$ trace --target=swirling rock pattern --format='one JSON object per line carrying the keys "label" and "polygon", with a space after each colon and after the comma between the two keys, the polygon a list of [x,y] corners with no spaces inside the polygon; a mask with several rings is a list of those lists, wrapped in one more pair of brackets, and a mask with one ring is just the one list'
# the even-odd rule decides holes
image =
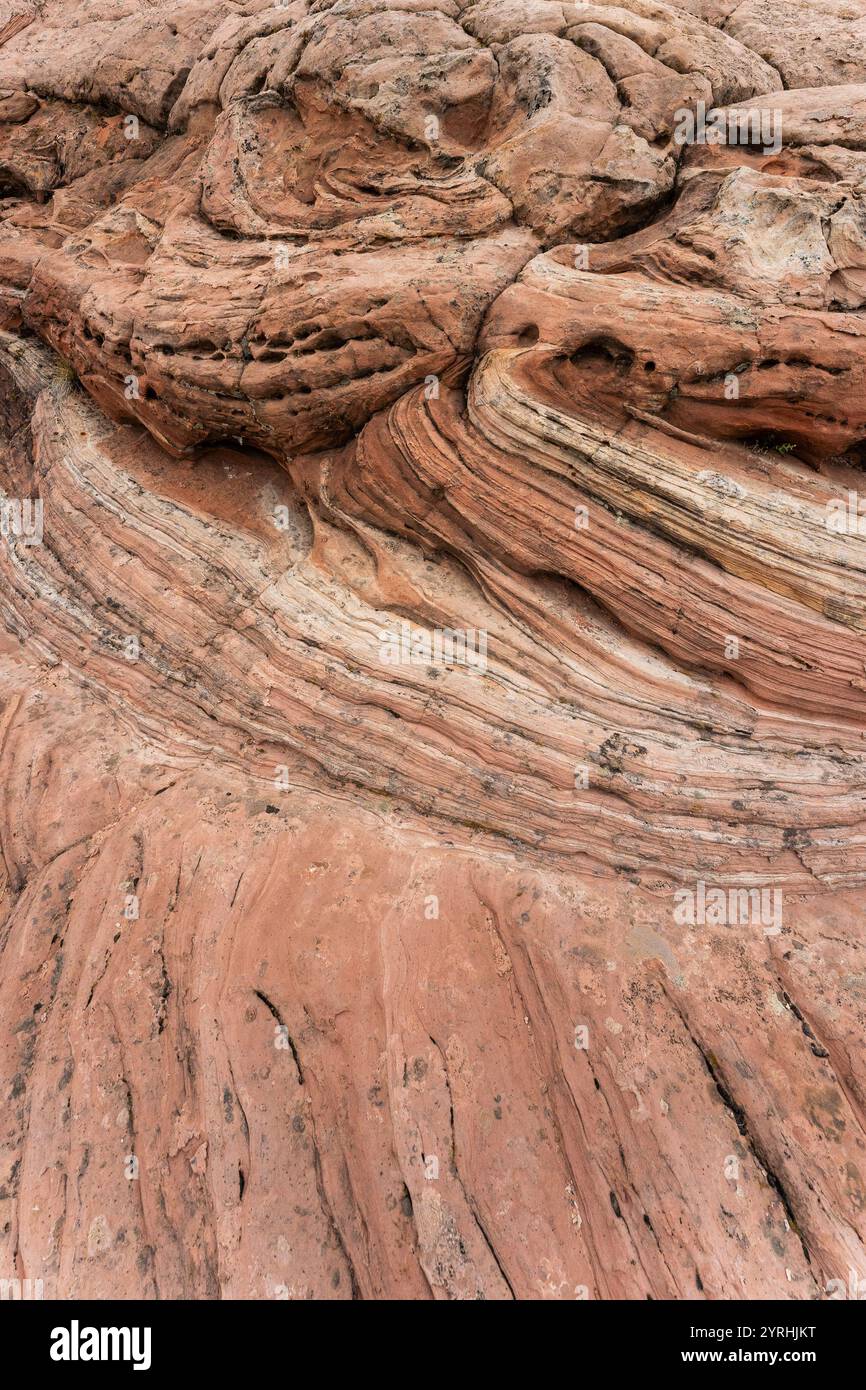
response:
{"label": "swirling rock pattern", "polygon": [[866,441],[866,12],[864,0],[620,0],[320,0],[123,3],[15,0],[0,8],[0,617],[0,1086],[0,1276],[42,1278],[49,1296],[180,1298],[817,1299],[866,1268],[866,952],[861,921],[866,861],[866,526],[859,509]]}

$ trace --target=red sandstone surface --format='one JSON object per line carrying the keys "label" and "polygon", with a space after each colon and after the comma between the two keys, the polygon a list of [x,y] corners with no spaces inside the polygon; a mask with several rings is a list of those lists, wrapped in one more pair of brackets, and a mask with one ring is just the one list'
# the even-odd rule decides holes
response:
{"label": "red sandstone surface", "polygon": [[[0,936],[0,1277],[42,1279],[49,1298],[820,1299],[866,1267],[866,746],[866,336],[866,0],[625,0],[587,5],[554,0],[0,0]],[[722,139],[698,139],[701,113],[723,113]],[[39,531],[27,530],[24,501],[41,503]]]}

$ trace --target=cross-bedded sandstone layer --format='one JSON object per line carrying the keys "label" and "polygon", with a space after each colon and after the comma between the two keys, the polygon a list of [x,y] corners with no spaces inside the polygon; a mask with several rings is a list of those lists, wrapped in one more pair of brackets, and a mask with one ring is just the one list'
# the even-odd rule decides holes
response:
{"label": "cross-bedded sandstone layer", "polygon": [[[866,1275],[866,945],[861,924],[866,861],[866,549],[857,514],[866,436],[866,4],[861,0],[556,3],[551,0],[327,0],[176,5],[14,0],[0,11],[0,410],[5,533],[0,548],[2,818],[0,1276],[41,1278],[52,1296],[370,1298],[825,1298],[830,1280]],[[42,535],[23,535],[13,503],[40,500]],[[704,113],[721,112],[722,142],[694,137]],[[454,659],[454,635],[472,633],[475,660]]]}

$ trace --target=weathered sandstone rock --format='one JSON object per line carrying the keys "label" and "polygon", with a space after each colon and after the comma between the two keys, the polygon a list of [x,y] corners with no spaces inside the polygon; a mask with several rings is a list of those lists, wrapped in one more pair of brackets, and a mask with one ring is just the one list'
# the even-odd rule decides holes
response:
{"label": "weathered sandstone rock", "polygon": [[[178,4],[16,3],[0,8],[0,1080],[0,1277],[43,1278],[47,1296],[146,1298],[820,1299],[852,1270],[866,1278],[866,941],[866,520],[858,522],[866,430],[866,5],[840,0],[694,0],[577,4],[548,0],[227,0]],[[721,141],[694,134],[717,107]]]}

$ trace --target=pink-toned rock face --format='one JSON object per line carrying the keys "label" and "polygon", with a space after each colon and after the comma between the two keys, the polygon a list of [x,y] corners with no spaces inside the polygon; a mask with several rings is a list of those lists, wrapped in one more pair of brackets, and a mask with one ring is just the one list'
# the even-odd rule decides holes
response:
{"label": "pink-toned rock face", "polygon": [[617,5],[545,0],[192,0],[179,4],[11,0],[0,14],[0,1278],[42,1279],[49,1298],[823,1299],[866,1271],[866,747],[866,4],[858,0],[621,0]]}

